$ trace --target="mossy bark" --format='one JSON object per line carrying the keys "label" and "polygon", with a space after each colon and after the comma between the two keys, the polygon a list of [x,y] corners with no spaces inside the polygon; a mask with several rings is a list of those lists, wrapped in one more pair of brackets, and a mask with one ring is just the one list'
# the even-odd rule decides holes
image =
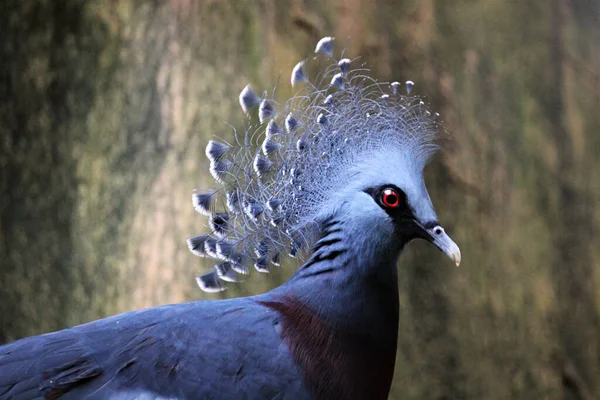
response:
{"label": "mossy bark", "polygon": [[[600,167],[600,50],[599,5],[585,0],[542,2],[409,0],[405,1],[178,1],[159,2],[8,1],[0,19],[0,342],[69,326],[126,310],[208,297],[195,288],[194,275],[209,268],[187,251],[184,239],[204,229],[202,218],[194,214],[189,197],[193,188],[211,186],[202,149],[211,136],[232,137],[231,126],[245,128],[236,93],[249,81],[260,91],[278,85],[276,95],[280,100],[292,93],[286,82],[293,64],[309,55],[319,36],[334,35],[338,46],[367,63],[381,80],[411,80],[444,120],[443,152],[425,172],[439,218],[461,247],[464,262],[458,270],[426,243],[414,243],[400,261],[401,319],[398,359],[392,398],[520,398],[600,398],[600,359],[598,298]],[[293,272],[291,265],[268,276],[253,274],[247,283],[222,294],[228,297],[265,291]]]}

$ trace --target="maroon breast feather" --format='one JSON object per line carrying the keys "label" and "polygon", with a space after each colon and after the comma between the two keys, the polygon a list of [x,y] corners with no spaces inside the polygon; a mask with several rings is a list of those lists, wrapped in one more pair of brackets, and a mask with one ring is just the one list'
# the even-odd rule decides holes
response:
{"label": "maroon breast feather", "polygon": [[264,301],[259,303],[278,312],[282,317],[282,338],[288,347],[295,361],[302,371],[304,382],[316,399],[387,399],[390,388],[394,370],[397,340],[397,310],[388,332],[359,333],[332,326],[303,303],[293,297],[287,296],[278,301]]}

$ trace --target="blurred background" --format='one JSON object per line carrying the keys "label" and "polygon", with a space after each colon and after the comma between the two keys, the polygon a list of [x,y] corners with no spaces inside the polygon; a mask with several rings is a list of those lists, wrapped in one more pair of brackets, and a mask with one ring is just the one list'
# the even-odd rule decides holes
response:
{"label": "blurred background", "polygon": [[[593,0],[387,0],[204,0],[138,1],[25,0],[2,2],[0,23],[0,343],[77,324],[116,313],[168,303],[217,297],[200,292],[193,276],[210,268],[186,249],[185,239],[204,230],[204,220],[191,209],[192,189],[211,185],[203,149],[211,136],[232,137],[227,122],[242,130],[245,122],[236,96],[249,81],[260,91],[276,86],[280,101],[290,95],[289,74],[295,62],[310,56],[319,37],[335,35],[337,50],[366,62],[379,80],[414,80],[417,91],[441,114],[447,134],[442,151],[426,171],[430,192],[443,225],[462,248],[463,262],[458,269],[428,243],[412,243],[400,261],[401,312],[400,335],[392,399],[600,399],[600,178],[600,2]],[[221,294],[230,297],[266,291],[294,272],[292,266],[268,275],[253,274],[248,282]]]}

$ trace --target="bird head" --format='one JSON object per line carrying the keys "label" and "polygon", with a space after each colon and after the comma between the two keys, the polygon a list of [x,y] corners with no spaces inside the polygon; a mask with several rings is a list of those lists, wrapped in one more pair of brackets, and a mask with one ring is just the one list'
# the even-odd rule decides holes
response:
{"label": "bird head", "polygon": [[210,233],[188,239],[188,247],[196,255],[217,260],[214,270],[196,277],[202,290],[213,292],[226,289],[223,281],[237,282],[239,274],[247,274],[250,266],[261,272],[268,272],[270,265],[278,265],[282,256],[300,257],[310,254],[313,244],[320,238],[324,221],[333,216],[344,222],[350,237],[361,243],[368,243],[370,252],[395,255],[410,239],[421,238],[429,240],[458,264],[461,252],[439,224],[423,180],[423,169],[436,149],[437,115],[429,112],[421,98],[410,95],[414,84],[408,80],[404,85],[402,94],[400,82],[380,83],[369,76],[365,68],[351,68],[352,61],[346,58],[335,60],[333,54],[333,39],[328,37],[318,43],[315,52],[330,60],[330,65],[313,83],[309,80],[303,60],[292,71],[291,86],[302,86],[297,94],[281,105],[274,100],[258,95],[247,85],[238,97],[244,112],[258,111],[259,124],[248,128],[231,143],[210,141],[206,150],[211,172],[217,183],[217,188],[193,193],[193,203],[196,210],[209,218]]}
{"label": "bird head", "polygon": [[425,239],[433,244],[459,265],[461,256],[459,248],[446,233],[438,221],[434,208],[424,182],[422,166],[414,163],[414,159],[405,155],[400,149],[389,146],[385,148],[378,148],[364,155],[363,160],[358,160],[350,167],[345,169],[344,173],[347,177],[337,190],[332,190],[332,197],[324,203],[319,216],[314,220],[326,220],[327,216],[335,214],[342,215],[347,224],[351,223],[356,225],[354,229],[363,245],[368,243],[379,251],[386,249],[397,252],[407,243],[414,239]]}

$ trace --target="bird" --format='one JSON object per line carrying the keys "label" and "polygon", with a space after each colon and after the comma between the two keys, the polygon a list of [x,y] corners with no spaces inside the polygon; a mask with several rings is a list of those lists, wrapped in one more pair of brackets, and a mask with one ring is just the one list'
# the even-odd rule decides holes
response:
{"label": "bird", "polygon": [[317,71],[311,70],[304,59],[293,68],[290,82],[296,93],[282,105],[265,93],[260,95],[249,85],[242,90],[238,98],[249,125],[230,141],[209,140],[206,151],[215,188],[193,191],[192,203],[196,211],[207,218],[208,231],[186,240],[190,252],[215,262],[214,268],[195,277],[201,289],[212,294],[241,283],[252,269],[264,274],[286,262],[297,262],[298,269],[287,282],[263,294],[231,299],[194,301],[129,312],[47,334],[22,339],[0,346],[0,399],[386,399],[389,395],[395,364],[399,324],[398,261],[405,246],[414,239],[426,239],[459,265],[461,250],[440,225],[424,182],[423,170],[438,148],[439,119],[414,92],[414,82],[380,82],[371,77],[369,69],[355,59],[335,57],[334,37],[325,37],[316,44]]}

